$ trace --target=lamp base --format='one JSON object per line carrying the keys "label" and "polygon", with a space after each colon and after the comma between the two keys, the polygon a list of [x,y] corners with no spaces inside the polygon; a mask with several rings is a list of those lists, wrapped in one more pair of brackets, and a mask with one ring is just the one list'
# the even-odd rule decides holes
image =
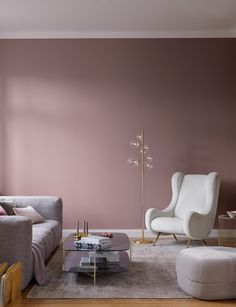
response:
{"label": "lamp base", "polygon": [[138,238],[140,239],[136,239],[132,240],[133,243],[138,244],[150,244],[154,243],[154,240],[147,239],[143,238]]}

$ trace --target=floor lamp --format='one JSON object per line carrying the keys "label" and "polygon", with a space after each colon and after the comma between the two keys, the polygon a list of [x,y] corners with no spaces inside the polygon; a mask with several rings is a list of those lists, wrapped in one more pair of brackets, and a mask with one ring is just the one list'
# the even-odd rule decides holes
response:
{"label": "floor lamp", "polygon": [[136,167],[140,167],[141,171],[141,238],[138,238],[140,239],[134,241],[135,243],[140,244],[145,244],[154,243],[152,242],[154,241],[145,239],[144,232],[144,176],[145,168],[152,169],[153,167],[153,159],[150,155],[150,151],[149,146],[145,145],[144,138],[144,130],[141,130],[141,133],[137,136],[135,140],[130,141],[130,146],[135,149],[139,150],[139,159],[134,159],[132,158],[128,159],[129,166],[130,165]]}

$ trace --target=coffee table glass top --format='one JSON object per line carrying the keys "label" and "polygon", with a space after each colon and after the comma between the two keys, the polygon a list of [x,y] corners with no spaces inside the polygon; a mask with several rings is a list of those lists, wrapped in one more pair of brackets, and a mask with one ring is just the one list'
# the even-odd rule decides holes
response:
{"label": "coffee table glass top", "polygon": [[[111,247],[104,249],[105,251],[122,251],[129,250],[130,248],[130,242],[128,237],[127,234],[123,233],[113,233],[113,237],[111,239]],[[85,249],[81,249],[75,246],[74,242],[73,233],[71,233],[65,240],[63,246],[63,250],[66,251],[82,251]],[[91,235],[98,235],[98,233],[91,233]],[[99,251],[103,250],[103,249],[99,250]]]}

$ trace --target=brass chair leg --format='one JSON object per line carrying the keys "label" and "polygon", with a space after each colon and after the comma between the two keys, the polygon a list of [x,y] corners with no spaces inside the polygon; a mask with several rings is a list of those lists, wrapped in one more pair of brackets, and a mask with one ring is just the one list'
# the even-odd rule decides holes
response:
{"label": "brass chair leg", "polygon": [[178,240],[175,234],[173,234],[174,237],[177,242]]}
{"label": "brass chair leg", "polygon": [[207,244],[205,240],[203,238],[201,241],[204,246],[207,246]]}
{"label": "brass chair leg", "polygon": [[192,240],[190,238],[187,243],[186,249],[187,248],[188,248]]}
{"label": "brass chair leg", "polygon": [[158,241],[159,237],[161,234],[161,233],[160,231],[157,235],[157,236],[154,242],[153,246],[155,246],[156,242]]}

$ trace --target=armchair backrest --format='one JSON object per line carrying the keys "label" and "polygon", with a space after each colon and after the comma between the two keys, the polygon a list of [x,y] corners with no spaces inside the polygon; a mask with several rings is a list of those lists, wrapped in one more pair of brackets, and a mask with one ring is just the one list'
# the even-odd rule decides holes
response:
{"label": "armchair backrest", "polygon": [[208,214],[214,218],[215,216],[217,206],[219,190],[219,176],[216,172],[212,172],[207,175],[193,174],[183,176],[182,183],[179,190],[179,194],[175,208],[174,216],[184,218],[186,212],[192,211],[204,214]]}

